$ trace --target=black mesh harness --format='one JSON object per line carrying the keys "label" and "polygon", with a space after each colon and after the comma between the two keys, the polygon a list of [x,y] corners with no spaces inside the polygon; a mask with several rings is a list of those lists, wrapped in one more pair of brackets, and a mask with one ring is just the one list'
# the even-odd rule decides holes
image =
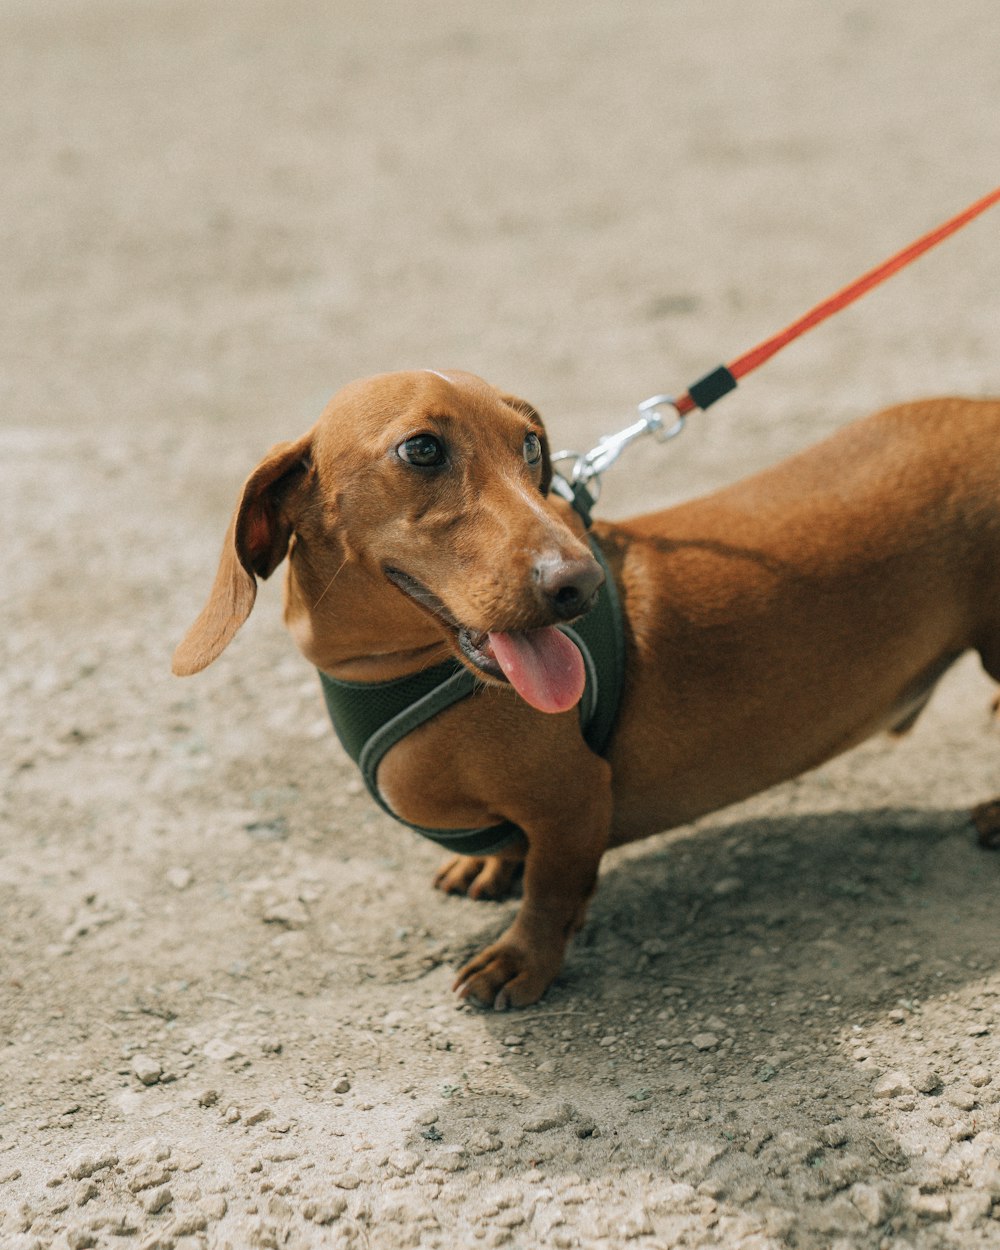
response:
{"label": "black mesh harness", "polygon": [[[320,671],[323,694],[332,723],[343,748],[358,765],[370,794],[388,815],[457,854],[478,855],[493,853],[519,836],[521,831],[511,821],[477,829],[428,829],[403,820],[388,806],[377,785],[377,770],[385,754],[407,734],[452,704],[473,695],[482,684],[459,660],[449,660],[430,669],[382,683],[362,683],[340,680]],[[624,639],[621,607],[615,583],[600,547],[591,534],[589,538],[592,552],[606,574],[595,606],[573,626],[559,627],[578,647],[585,663],[586,687],[580,706],[581,731],[587,744],[597,755],[605,752],[616,720],[624,679]]]}

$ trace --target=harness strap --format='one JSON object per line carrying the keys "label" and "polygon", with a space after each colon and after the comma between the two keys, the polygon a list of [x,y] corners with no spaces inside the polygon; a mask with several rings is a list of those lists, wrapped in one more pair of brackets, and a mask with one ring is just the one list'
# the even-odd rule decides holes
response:
{"label": "harness strap", "polygon": [[[453,852],[479,856],[497,851],[520,835],[520,829],[510,821],[478,829],[427,829],[402,819],[386,802],[377,785],[377,770],[386,753],[411,731],[451,705],[473,694],[479,684],[474,674],[455,659],[405,677],[381,683],[349,682],[320,671],[321,686],[331,721],[343,747],[360,768],[367,788],[379,806],[396,820]],[[613,730],[624,681],[624,642],[621,607],[614,579],[597,542],[591,536],[590,545],[606,576],[595,607],[572,627],[560,628],[578,646],[585,663],[586,685],[580,707],[581,729],[588,746],[598,754],[603,754]]]}

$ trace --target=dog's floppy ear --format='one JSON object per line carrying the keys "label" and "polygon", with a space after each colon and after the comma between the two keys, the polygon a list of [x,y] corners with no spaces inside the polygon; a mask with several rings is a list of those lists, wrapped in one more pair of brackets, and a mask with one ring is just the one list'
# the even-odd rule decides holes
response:
{"label": "dog's floppy ear", "polygon": [[501,394],[502,401],[516,411],[520,412],[537,424],[542,453],[542,472],[540,484],[541,493],[547,497],[552,478],[552,471],[550,447],[544,423],[540,415],[533,405],[519,397],[508,394]]}
{"label": "dog's floppy ear", "polygon": [[247,480],[229,526],[212,590],[203,610],[173,654],[173,673],[182,677],[200,671],[217,658],[249,616],[256,598],[256,577],[267,578],[285,557],[294,526],[290,498],[311,470],[311,432],[294,443],[281,443],[272,448]]}

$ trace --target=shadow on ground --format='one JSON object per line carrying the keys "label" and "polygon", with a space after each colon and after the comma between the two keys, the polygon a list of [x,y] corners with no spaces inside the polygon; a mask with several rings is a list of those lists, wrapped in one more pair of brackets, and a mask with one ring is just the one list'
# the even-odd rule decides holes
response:
{"label": "shadow on ground", "polygon": [[[560,1156],[584,1178],[629,1164],[637,1169],[651,1230],[656,1224],[656,1192],[669,1181],[663,1200],[723,1219],[756,1210],[769,1234],[799,1246],[828,1245],[833,1234],[875,1244],[886,1231],[923,1233],[962,1207],[971,1225],[991,1204],[982,1192],[997,1180],[990,1156],[997,1111],[979,1080],[993,1015],[975,991],[996,971],[995,926],[1000,860],[978,848],[965,812],[892,809],[759,819],[687,833],[610,859],[585,930],[572,951],[564,976],[539,1008],[519,1015],[482,1016],[499,1047],[516,1037],[513,1066],[527,1090],[543,1104],[528,1166],[552,1165]],[[950,1013],[954,1039],[943,1049],[938,1029],[923,1027],[939,1009]],[[550,1155],[545,1144],[556,1132],[578,1138],[577,1149]],[[483,1091],[476,1115],[489,1117],[489,1095]]]}

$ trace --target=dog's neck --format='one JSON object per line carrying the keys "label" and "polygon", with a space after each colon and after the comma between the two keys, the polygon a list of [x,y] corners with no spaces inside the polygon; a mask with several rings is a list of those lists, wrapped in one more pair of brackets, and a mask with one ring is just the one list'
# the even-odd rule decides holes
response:
{"label": "dog's neck", "polygon": [[454,653],[440,627],[382,576],[367,571],[349,558],[333,573],[315,570],[293,551],[289,562],[284,591],[284,619],[300,651],[317,668],[343,680],[373,682],[392,680],[443,661]]}

